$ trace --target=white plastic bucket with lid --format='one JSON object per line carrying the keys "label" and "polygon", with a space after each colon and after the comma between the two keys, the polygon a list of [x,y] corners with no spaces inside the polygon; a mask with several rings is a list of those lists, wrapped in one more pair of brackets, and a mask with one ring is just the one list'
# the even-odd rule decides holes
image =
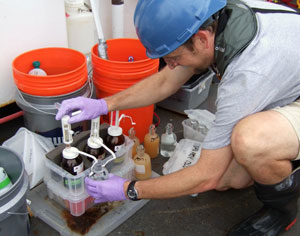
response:
{"label": "white plastic bucket with lid", "polygon": [[18,236],[25,236],[29,235],[29,218],[27,209],[26,204],[26,195],[29,185],[28,178],[21,157],[16,153],[10,149],[4,147],[0,147],[0,165],[6,170],[7,174],[10,179],[12,183],[11,187],[7,192],[0,196],[0,231],[1,235]]}

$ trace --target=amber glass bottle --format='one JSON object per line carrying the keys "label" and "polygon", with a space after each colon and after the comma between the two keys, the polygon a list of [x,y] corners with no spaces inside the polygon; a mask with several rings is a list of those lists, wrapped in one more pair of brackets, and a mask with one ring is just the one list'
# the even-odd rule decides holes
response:
{"label": "amber glass bottle", "polygon": [[[77,153],[75,152],[73,152],[67,149],[64,149],[63,152],[61,166],[62,168],[71,174],[75,176],[83,172],[84,168],[82,157]],[[81,186],[81,182],[74,181],[73,179],[69,179],[65,177],[64,178],[64,186],[68,188],[70,187],[73,189],[75,189]]]}
{"label": "amber glass bottle", "polygon": [[129,129],[128,134],[130,139],[133,140],[134,143],[132,149],[132,159],[133,159],[137,152],[136,151],[137,146],[140,145],[140,141],[138,137],[136,136],[136,132],[134,128],[135,127],[133,127]]}
{"label": "amber glass bottle", "polygon": [[151,158],[155,158],[158,156],[159,152],[159,147],[160,139],[157,133],[156,134],[156,129],[154,124],[151,124],[149,127],[149,132],[145,135],[144,140],[145,151]]}
{"label": "amber glass bottle", "polygon": [[[101,145],[101,141],[94,138],[89,138],[86,145],[84,149],[85,152],[96,157],[97,159],[102,160],[105,158],[106,150]],[[94,161],[92,160],[91,160],[89,161]]]}
{"label": "amber glass bottle", "polygon": [[108,129],[108,134],[106,137],[105,142],[106,146],[114,152],[115,152],[116,156],[116,158],[114,161],[114,163],[121,163],[124,161],[125,153],[125,138],[122,132],[122,128],[114,126],[110,126]]}
{"label": "amber glass bottle", "polygon": [[148,179],[150,178],[152,173],[151,160],[150,156],[146,153],[143,145],[139,145],[137,148],[137,153],[134,158],[135,168],[135,177],[139,180],[143,180]]}

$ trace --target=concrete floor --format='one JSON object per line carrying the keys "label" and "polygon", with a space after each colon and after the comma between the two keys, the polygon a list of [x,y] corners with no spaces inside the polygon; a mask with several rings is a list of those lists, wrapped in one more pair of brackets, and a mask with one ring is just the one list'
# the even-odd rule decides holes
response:
{"label": "concrete floor", "polygon": [[[107,235],[111,236],[158,236],[170,236],[177,235],[192,236],[196,235],[211,236],[224,236],[232,226],[256,211],[262,205],[256,198],[252,187],[244,190],[230,190],[223,192],[211,191],[200,194],[196,197],[187,196],[173,199],[157,200],[152,200],[121,225]],[[183,115],[159,108],[155,109],[161,120],[161,123],[158,128],[158,132],[162,133],[166,123],[170,121],[174,124],[175,130],[178,135],[182,134],[182,128],[181,121],[187,118]],[[37,217],[31,217],[30,221],[31,225],[30,236],[56,236],[60,235],[56,230],[50,227]],[[15,133],[19,127],[23,127],[23,122],[22,117],[1,125],[0,144]],[[160,156],[152,161],[152,166],[154,171],[161,175],[162,166],[166,159]],[[300,235],[300,221],[289,231],[280,235],[284,236],[296,236]]]}

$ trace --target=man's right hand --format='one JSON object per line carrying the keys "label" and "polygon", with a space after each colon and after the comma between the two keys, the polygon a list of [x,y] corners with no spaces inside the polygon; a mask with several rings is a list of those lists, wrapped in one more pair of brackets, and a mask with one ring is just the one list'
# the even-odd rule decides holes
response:
{"label": "man's right hand", "polygon": [[[69,122],[70,124],[86,120],[90,120],[100,116],[102,115],[106,115],[108,112],[108,107],[106,101],[103,99],[94,99],[82,97],[78,97],[69,99],[63,101],[56,116],[56,120],[60,120],[65,115],[69,115],[70,117]],[[82,111],[78,114],[72,117],[72,112],[77,111],[79,110]]]}

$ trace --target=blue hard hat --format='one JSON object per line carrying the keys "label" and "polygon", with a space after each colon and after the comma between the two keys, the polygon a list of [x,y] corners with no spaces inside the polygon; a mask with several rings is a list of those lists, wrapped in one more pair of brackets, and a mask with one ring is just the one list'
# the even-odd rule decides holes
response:
{"label": "blue hard hat", "polygon": [[163,57],[176,49],[189,39],[193,34],[197,32],[201,25],[213,15],[226,6],[226,0],[139,0],[136,7],[134,15],[134,23],[138,37],[146,49],[148,57],[153,58]]}

